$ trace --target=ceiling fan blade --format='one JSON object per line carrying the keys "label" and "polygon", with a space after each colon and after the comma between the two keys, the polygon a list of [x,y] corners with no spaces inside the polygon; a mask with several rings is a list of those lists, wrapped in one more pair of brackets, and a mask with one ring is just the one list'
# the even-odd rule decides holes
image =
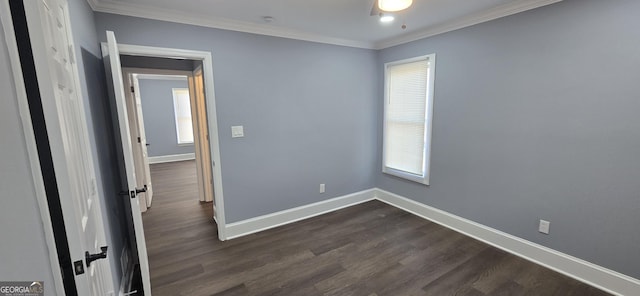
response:
{"label": "ceiling fan blade", "polygon": [[371,16],[378,15],[383,12],[379,9],[378,4],[378,0],[374,0],[370,15]]}

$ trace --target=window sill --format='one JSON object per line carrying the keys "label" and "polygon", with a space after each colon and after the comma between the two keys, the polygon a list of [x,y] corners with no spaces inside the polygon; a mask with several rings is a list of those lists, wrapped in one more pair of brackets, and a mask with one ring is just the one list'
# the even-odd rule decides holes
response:
{"label": "window sill", "polygon": [[411,181],[422,184],[426,185],[430,185],[429,182],[429,175],[428,171],[424,176],[417,175],[402,171],[386,167],[383,167],[383,168],[382,172],[386,174],[394,176]]}

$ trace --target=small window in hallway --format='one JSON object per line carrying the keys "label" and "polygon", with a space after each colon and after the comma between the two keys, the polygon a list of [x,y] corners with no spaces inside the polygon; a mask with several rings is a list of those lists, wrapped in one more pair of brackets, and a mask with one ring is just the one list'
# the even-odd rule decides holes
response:
{"label": "small window in hallway", "polygon": [[189,90],[185,88],[173,88],[174,111],[176,123],[177,137],[178,144],[192,144],[194,141],[192,123],[191,106],[190,101]]}

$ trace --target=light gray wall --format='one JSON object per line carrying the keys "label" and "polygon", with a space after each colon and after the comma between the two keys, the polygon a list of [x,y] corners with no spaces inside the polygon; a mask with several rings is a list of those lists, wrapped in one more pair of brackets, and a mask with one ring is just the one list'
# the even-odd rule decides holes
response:
{"label": "light gray wall", "polygon": [[[402,180],[380,173],[380,158],[376,166],[378,187],[546,246],[640,279],[640,259],[638,255],[640,215],[640,115],[638,72],[640,68],[640,1],[566,0],[557,4],[380,51],[377,71],[381,72],[386,62],[432,53],[437,55],[434,111],[431,183],[429,187]],[[537,232],[538,219],[551,220],[551,232],[547,236]],[[378,134],[382,128],[382,100],[380,96]],[[377,85],[382,94],[383,79],[380,75]]]}
{"label": "light gray wall", "polygon": [[160,156],[193,153],[195,152],[193,144],[185,145],[178,145],[177,141],[177,137],[172,88],[188,88],[188,84],[186,79],[184,80],[139,79],[139,84],[145,131],[148,145],[148,156]]}
{"label": "light gray wall", "polygon": [[118,152],[119,138],[115,138],[114,127],[114,104],[107,94],[106,81],[99,41],[96,32],[93,12],[85,0],[68,0],[80,80],[91,146],[96,174],[98,189],[105,225],[106,237],[109,248],[108,258],[113,272],[114,288],[117,293],[124,272],[121,267],[121,258],[123,247],[128,246],[129,242],[127,239],[129,235],[127,220],[130,220],[130,207],[127,198],[117,195],[122,188],[118,164]]}
{"label": "light gray wall", "polygon": [[[373,167],[376,159],[376,131],[378,94],[376,84],[376,51],[351,48],[229,31],[101,13],[96,13],[96,26],[101,39],[105,30],[113,30],[121,43],[208,51],[212,53],[220,135],[222,175],[227,222],[234,222],[363,190],[374,187]],[[245,137],[232,139],[230,128],[234,125],[244,125]],[[326,183],[327,193],[319,194],[319,183]]]}
{"label": "light gray wall", "polygon": [[2,241],[0,245],[0,280],[5,281],[45,281],[45,295],[56,295],[54,285],[49,256],[44,234],[43,223],[37,201],[21,122],[20,118],[14,81],[3,28],[0,28],[0,89],[4,90],[0,104],[0,134],[3,138],[0,142],[0,204],[0,236]]}

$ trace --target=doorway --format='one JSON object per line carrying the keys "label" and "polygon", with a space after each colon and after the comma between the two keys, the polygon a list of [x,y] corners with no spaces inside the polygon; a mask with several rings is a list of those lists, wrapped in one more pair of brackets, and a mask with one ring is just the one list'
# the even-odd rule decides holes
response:
{"label": "doorway", "polygon": [[[195,68],[194,73],[201,76],[201,84],[199,92],[204,94],[204,100],[206,107],[198,109],[200,113],[205,112],[207,120],[199,123],[207,125],[209,144],[210,165],[213,169],[211,171],[211,178],[213,181],[213,217],[217,223],[219,240],[226,241],[224,203],[221,174],[222,176],[222,171],[220,162],[219,131],[217,121],[213,75],[213,68],[212,57],[210,52],[168,48],[164,48],[144,46],[124,44],[117,44],[120,56],[130,56],[143,59],[154,58],[160,58],[174,60],[189,60],[194,61]],[[149,65],[145,60],[144,65]],[[157,72],[160,69],[152,69]]]}
{"label": "doorway", "polygon": [[[128,117],[136,171],[137,184],[144,184],[146,191],[140,195],[140,208],[143,213],[152,205],[154,189],[150,171],[150,164],[165,163],[195,159],[197,182],[197,198],[202,202],[214,202],[213,176],[210,151],[208,122],[201,64],[190,60],[181,60],[182,68],[194,67],[192,71],[143,68],[130,68],[129,65],[137,65],[137,57],[121,56],[121,63],[123,67],[124,88],[131,91],[126,92],[126,101]],[[145,63],[163,67],[174,67],[168,59],[145,59]]]}
{"label": "doorway", "polygon": [[[192,83],[196,85],[195,77],[201,77],[201,92],[194,92],[194,97],[200,94],[204,97],[204,111],[198,110],[207,116],[203,123],[209,130],[207,151],[211,159],[209,163],[202,165],[212,168],[211,172],[213,183],[213,197],[215,206],[211,206],[212,215],[217,225],[217,236],[219,240],[226,240],[223,195],[221,180],[220,154],[215,100],[213,86],[213,74],[211,53],[207,52],[117,44],[114,33],[107,30],[107,42],[103,44],[103,57],[109,82],[113,82],[109,92],[116,103],[118,124],[119,128],[124,161],[123,174],[126,178],[127,193],[130,197],[133,219],[132,223],[135,235],[134,255],[138,255],[138,259],[142,282],[142,286],[146,294],[151,292],[149,265],[142,218],[140,198],[136,198],[142,193],[146,195],[146,190],[136,176],[133,144],[137,142],[137,138],[132,138],[130,124],[129,113],[127,109],[128,101],[126,93],[131,91],[125,87],[120,56],[132,56],[146,58],[160,58],[176,60],[191,60],[198,65],[193,72],[194,81]],[[198,133],[194,132],[194,137]]]}

